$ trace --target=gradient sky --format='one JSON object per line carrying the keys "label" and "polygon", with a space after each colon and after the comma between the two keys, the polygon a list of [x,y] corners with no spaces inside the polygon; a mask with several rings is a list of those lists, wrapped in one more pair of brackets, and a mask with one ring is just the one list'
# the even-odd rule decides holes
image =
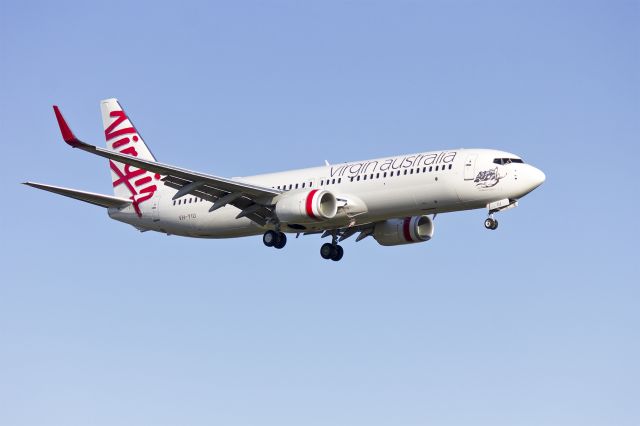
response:
{"label": "gradient sky", "polygon": [[[640,1],[461,1],[225,2],[0,2],[0,122],[3,148],[0,265],[0,424],[5,425],[543,425],[640,425],[640,290],[638,286],[638,168],[640,124]],[[319,236],[292,239],[282,252],[265,248],[258,237],[229,240],[197,240],[140,232],[108,219],[103,209],[19,185],[25,179],[111,194],[106,161],[69,148],[61,142],[51,106],[57,102],[79,137],[104,145],[98,101],[117,96],[160,161],[227,177],[436,149],[482,147],[510,150],[546,172],[547,183],[521,201],[519,208],[499,215],[500,227],[495,233],[483,229],[484,210],[437,216],[435,237],[430,243],[390,248],[378,246],[374,240],[346,241],[343,262],[321,260]]]}

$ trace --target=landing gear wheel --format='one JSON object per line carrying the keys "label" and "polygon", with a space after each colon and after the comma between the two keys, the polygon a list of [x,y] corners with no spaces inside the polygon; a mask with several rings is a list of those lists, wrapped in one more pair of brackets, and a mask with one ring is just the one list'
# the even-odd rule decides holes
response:
{"label": "landing gear wheel", "polygon": [[334,255],[334,246],[330,243],[326,243],[321,246],[320,253],[322,258],[325,259],[331,259]]}
{"label": "landing gear wheel", "polygon": [[498,225],[498,221],[492,218],[487,218],[484,223],[485,228],[492,230],[493,230],[497,229]]}
{"label": "landing gear wheel", "polygon": [[331,258],[331,260],[336,261],[340,261],[342,258],[344,254],[344,250],[343,249],[340,245],[336,245],[334,249],[334,254]]}
{"label": "landing gear wheel", "polygon": [[280,232],[277,234],[277,238],[273,246],[277,249],[281,249],[286,245],[287,241],[287,238],[285,233]]}
{"label": "landing gear wheel", "polygon": [[270,231],[266,231],[263,235],[263,242],[265,246],[269,247],[273,247],[278,239],[278,233],[272,230],[268,230]]}

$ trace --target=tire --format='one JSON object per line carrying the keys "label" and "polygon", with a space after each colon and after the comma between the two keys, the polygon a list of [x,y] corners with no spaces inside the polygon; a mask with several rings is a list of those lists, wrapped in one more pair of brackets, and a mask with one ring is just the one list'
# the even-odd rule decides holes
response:
{"label": "tire", "polygon": [[495,230],[498,228],[498,221],[496,220],[494,220],[494,223],[492,228],[490,229]]}
{"label": "tire", "polygon": [[321,246],[320,253],[322,258],[327,260],[332,258],[334,254],[334,249],[332,244],[330,243],[326,243]]}
{"label": "tire", "polygon": [[494,229],[495,223],[496,222],[495,220],[491,218],[487,218],[484,222],[484,225],[486,229]]}
{"label": "tire", "polygon": [[273,247],[278,239],[278,234],[274,231],[272,230],[268,230],[270,231],[266,231],[263,235],[263,242],[265,246],[269,247]]}
{"label": "tire", "polygon": [[335,252],[333,256],[332,255],[331,260],[336,261],[336,262],[341,260],[342,259],[344,254],[344,250],[340,245],[336,245],[335,248]]}
{"label": "tire", "polygon": [[277,238],[273,246],[277,249],[281,249],[284,248],[287,242],[287,239],[286,234],[280,232],[280,233],[277,234]]}

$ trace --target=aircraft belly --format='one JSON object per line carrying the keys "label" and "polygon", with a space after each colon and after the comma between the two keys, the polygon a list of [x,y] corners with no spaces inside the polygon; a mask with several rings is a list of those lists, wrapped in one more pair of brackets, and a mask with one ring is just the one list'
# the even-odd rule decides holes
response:
{"label": "aircraft belly", "polygon": [[213,212],[208,212],[208,209],[198,218],[196,230],[198,236],[217,238],[226,238],[230,237],[254,235],[264,232],[263,228],[246,217],[235,219],[240,210],[232,206],[227,206]]}
{"label": "aircraft belly", "polygon": [[183,206],[165,205],[161,212],[160,231],[170,234],[206,238],[226,238],[256,235],[264,232],[263,228],[246,218],[235,219],[240,210],[229,205],[212,212],[208,211],[211,203],[199,203],[189,204]]}

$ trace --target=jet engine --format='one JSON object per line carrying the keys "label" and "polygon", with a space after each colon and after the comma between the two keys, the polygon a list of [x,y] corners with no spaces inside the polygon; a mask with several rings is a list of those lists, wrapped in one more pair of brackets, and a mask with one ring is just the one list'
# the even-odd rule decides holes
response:
{"label": "jet engine", "polygon": [[280,221],[286,223],[309,223],[332,219],[336,216],[338,205],[335,195],[327,190],[321,190],[315,189],[309,191],[286,193],[276,202],[275,209],[275,213]]}
{"label": "jet engine", "polygon": [[433,236],[434,226],[432,219],[427,216],[414,216],[404,218],[392,219],[377,223],[374,228],[373,236],[380,245],[389,246],[423,242],[430,240]]}

